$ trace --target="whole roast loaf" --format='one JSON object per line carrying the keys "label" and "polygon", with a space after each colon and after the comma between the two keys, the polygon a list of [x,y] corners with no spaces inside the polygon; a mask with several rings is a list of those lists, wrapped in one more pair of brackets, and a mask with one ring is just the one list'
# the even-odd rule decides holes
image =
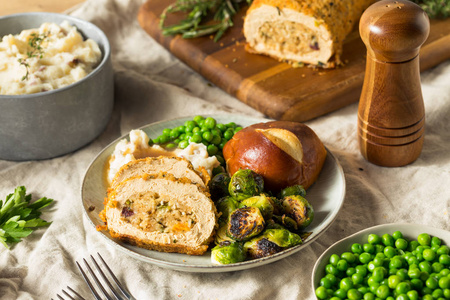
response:
{"label": "whole roast loaf", "polygon": [[247,12],[244,23],[244,33],[247,43],[247,50],[253,52],[267,55],[291,62],[299,62],[326,67],[332,67],[339,63],[344,40],[358,22],[362,12],[375,0],[254,0]]}
{"label": "whole roast loaf", "polygon": [[226,143],[223,149],[224,157],[226,161],[228,171],[231,175],[240,169],[250,169],[261,175],[264,179],[264,184],[266,189],[276,192],[286,187],[298,184],[302,185],[306,189],[316,181],[326,159],[326,149],[321,141],[312,129],[302,123],[285,121],[273,121],[271,122],[254,124],[241,130],[233,136],[233,138]]}

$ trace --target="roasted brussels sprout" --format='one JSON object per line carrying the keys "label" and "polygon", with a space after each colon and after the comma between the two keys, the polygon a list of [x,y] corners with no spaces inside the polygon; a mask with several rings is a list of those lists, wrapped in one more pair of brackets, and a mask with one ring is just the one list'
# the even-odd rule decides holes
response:
{"label": "roasted brussels sprout", "polygon": [[281,251],[287,248],[302,244],[302,240],[300,236],[285,229],[266,229],[262,234],[248,241],[244,245],[244,249],[248,257],[253,259],[267,256],[272,255]]}
{"label": "roasted brussels sprout", "polygon": [[299,195],[303,197],[307,196],[306,195],[306,191],[302,185],[294,185],[285,188],[281,190],[279,198],[282,199],[285,197],[295,195]]}
{"label": "roasted brussels sprout", "polygon": [[241,169],[232,175],[229,185],[228,191],[231,196],[235,197],[239,201],[250,197],[258,195],[262,193],[264,189],[264,181],[262,176],[249,169]]}
{"label": "roasted brussels sprout", "polygon": [[215,240],[215,244],[220,245],[218,244],[223,245],[229,243],[235,242],[235,240],[234,240],[227,235],[227,222],[221,222],[220,221],[218,230],[216,231]]}
{"label": "roasted brussels sprout", "polygon": [[228,195],[228,186],[230,182],[230,176],[226,173],[220,173],[216,175],[209,181],[208,185],[212,200],[215,202],[221,198]]}
{"label": "roasted brussels sprout", "polygon": [[223,245],[218,245],[214,247],[211,251],[211,259],[212,263],[217,264],[228,264],[241,262],[245,260],[246,256],[242,243],[236,242]]}
{"label": "roasted brussels sprout", "polygon": [[306,199],[299,195],[294,195],[292,196],[288,196],[283,199],[283,205],[285,209],[285,215],[293,219],[297,223],[298,229],[302,229],[307,227],[313,220],[314,216],[314,211],[311,205]]}
{"label": "roasted brussels sprout", "polygon": [[255,207],[246,207],[242,208],[239,208],[233,211],[229,216],[227,231],[228,236],[238,241],[246,241],[262,232],[265,226],[265,222],[263,217],[259,209]]}
{"label": "roasted brussels sprout", "polygon": [[227,196],[222,198],[217,201],[216,206],[217,211],[221,213],[220,218],[219,216],[219,221],[227,221],[230,213],[235,210],[238,206],[238,202],[234,198],[230,196]]}
{"label": "roasted brussels sprout", "polygon": [[265,220],[267,220],[271,219],[273,214],[274,208],[272,204],[269,200],[267,196],[263,194],[259,195],[261,196],[255,196],[242,200],[239,206],[240,207],[257,207],[260,211]]}

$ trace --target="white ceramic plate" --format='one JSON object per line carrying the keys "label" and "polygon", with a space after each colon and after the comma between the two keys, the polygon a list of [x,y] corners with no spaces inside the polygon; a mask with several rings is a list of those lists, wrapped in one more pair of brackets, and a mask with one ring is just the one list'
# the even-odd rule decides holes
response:
{"label": "white ceramic plate", "polygon": [[[345,192],[345,180],[343,170],[333,155],[328,151],[326,161],[318,179],[313,186],[308,189],[306,197],[315,209],[315,218],[306,231],[313,233],[302,244],[285,250],[272,256],[228,265],[215,265],[211,263],[209,251],[202,256],[192,256],[181,254],[152,251],[129,245],[112,238],[107,231],[99,231],[98,234],[113,246],[133,257],[162,267],[189,272],[223,272],[247,269],[273,262],[293,254],[299,251],[310,244],[332,224],[343,204]],[[85,215],[93,227],[104,224],[98,216],[103,207],[103,200],[106,194],[107,186],[105,180],[105,166],[118,141],[129,136],[125,135],[109,145],[95,158],[88,168],[82,184],[81,193]],[[173,128],[180,125],[193,117],[182,118],[150,124],[141,128],[152,138],[161,134],[164,128]],[[271,121],[266,119],[227,114],[211,115],[220,123],[234,122],[244,127],[255,123]]]}
{"label": "white ceramic plate", "polygon": [[445,230],[417,224],[399,223],[393,223],[389,224],[385,224],[372,227],[362,230],[339,241],[330,246],[317,260],[313,269],[312,278],[312,290],[315,291],[319,284],[321,278],[325,276],[325,267],[328,263],[330,256],[335,253],[339,255],[350,250],[352,243],[358,243],[362,244],[367,243],[368,236],[373,233],[381,236],[386,233],[391,234],[398,230],[402,232],[403,236],[408,240],[417,240],[418,235],[422,233],[427,233],[432,236],[436,236],[440,238],[444,244],[450,246],[450,232]]}

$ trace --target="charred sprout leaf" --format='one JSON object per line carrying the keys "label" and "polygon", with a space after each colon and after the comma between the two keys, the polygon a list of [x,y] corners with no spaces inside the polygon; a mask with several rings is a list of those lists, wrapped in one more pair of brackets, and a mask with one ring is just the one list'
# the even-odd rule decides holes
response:
{"label": "charred sprout leaf", "polygon": [[211,259],[212,263],[217,264],[228,264],[241,262],[245,260],[246,256],[242,243],[236,242],[225,245],[218,245],[214,247],[211,251]]}
{"label": "charred sprout leaf", "polygon": [[430,18],[446,18],[450,16],[450,1],[446,0],[412,0],[412,1],[420,6],[427,13]]}
{"label": "charred sprout leaf", "polygon": [[278,216],[274,215],[273,218],[278,224],[281,224],[289,230],[293,231],[297,231],[299,228],[297,223],[295,220],[284,214],[282,216]]}
{"label": "charred sprout leaf", "polygon": [[228,187],[230,180],[230,176],[226,173],[219,173],[212,178],[208,184],[212,200],[215,202],[221,198],[228,195]]}
{"label": "charred sprout leaf", "polygon": [[271,203],[273,207],[273,214],[278,215],[282,215],[284,212],[284,208],[281,200],[277,198],[272,196],[268,196],[267,198]]}
{"label": "charred sprout leaf", "polygon": [[235,210],[230,214],[228,223],[227,227],[227,234],[235,240],[240,241],[246,241],[262,232],[264,230],[265,222],[263,217],[261,213],[258,208],[254,207],[246,207],[244,208],[239,208]]}
{"label": "charred sprout leaf", "polygon": [[284,226],[276,222],[272,219],[271,219],[266,222],[266,227],[264,228],[269,229],[287,229]]}
{"label": "charred sprout leaf", "polygon": [[13,243],[17,243],[21,241],[21,239],[31,234],[34,229],[36,228],[50,225],[51,223],[39,218],[41,214],[41,209],[51,204],[54,200],[44,197],[30,204],[31,196],[26,194],[26,188],[22,186],[16,188],[13,194],[9,194],[4,201],[0,201],[0,241],[5,247],[9,249],[9,244]]}
{"label": "charred sprout leaf", "polygon": [[300,236],[285,229],[266,229],[262,234],[252,239],[244,244],[244,248],[249,258],[258,258],[267,256],[272,255],[281,251],[287,248],[302,244],[302,240]]}
{"label": "charred sprout leaf", "polygon": [[219,220],[222,221],[227,221],[230,214],[233,211],[238,207],[238,202],[234,198],[230,196],[227,196],[220,199],[219,200],[216,204],[216,208],[221,214]]}
{"label": "charred sprout leaf", "polygon": [[245,199],[240,203],[239,207],[255,207],[259,209],[265,220],[267,220],[271,219],[273,214],[274,208],[272,204],[269,200],[269,199],[270,198],[263,194],[259,195],[261,196],[255,196]]}
{"label": "charred sprout leaf", "polygon": [[298,195],[304,197],[306,196],[306,192],[302,185],[296,185],[288,187],[287,187],[282,190],[281,190],[279,198],[281,199],[287,196]]}
{"label": "charred sprout leaf", "polygon": [[225,245],[230,243],[235,242],[234,240],[227,235],[227,222],[220,222],[219,225],[219,227],[216,233],[215,238],[215,244],[220,245]]}
{"label": "charred sprout leaf", "polygon": [[313,221],[314,217],[314,210],[310,203],[306,199],[301,196],[297,195],[288,196],[283,199],[283,207],[284,205],[286,215],[292,219],[296,222],[299,229],[305,228]]}
{"label": "charred sprout leaf", "polygon": [[239,201],[253,196],[260,195],[264,190],[264,181],[262,176],[249,169],[241,169],[232,175],[229,185],[228,189],[231,196],[235,197]]}

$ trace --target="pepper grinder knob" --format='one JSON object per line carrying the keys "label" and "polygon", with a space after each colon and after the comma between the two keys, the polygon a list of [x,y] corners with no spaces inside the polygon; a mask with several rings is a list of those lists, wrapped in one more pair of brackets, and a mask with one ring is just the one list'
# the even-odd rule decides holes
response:
{"label": "pepper grinder knob", "polygon": [[380,166],[395,167],[406,165],[416,160],[421,153],[424,137],[425,114],[420,82],[419,53],[420,48],[427,38],[430,26],[428,16],[419,6],[408,0],[383,0],[371,5],[362,15],[359,26],[361,37],[367,48],[367,58],[365,76],[358,109],[358,137],[361,153],[369,161]]}

